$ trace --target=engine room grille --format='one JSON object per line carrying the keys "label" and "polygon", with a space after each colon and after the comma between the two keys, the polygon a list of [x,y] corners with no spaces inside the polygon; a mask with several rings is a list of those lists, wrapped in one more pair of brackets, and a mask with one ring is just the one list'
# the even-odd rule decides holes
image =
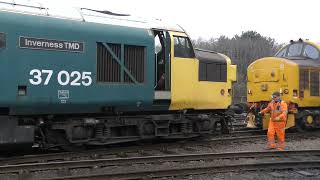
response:
{"label": "engine room grille", "polygon": [[[124,56],[125,62],[125,66],[136,80],[137,80],[138,83],[142,83],[144,82],[144,78],[145,60],[145,48],[141,46],[139,46],[125,45],[125,51],[124,49],[125,54]],[[133,83],[132,81],[126,73],[124,77],[124,82],[128,82]]]}
{"label": "engine room grille", "polygon": [[310,75],[310,95],[313,96],[319,96],[319,72],[311,72]]}
{"label": "engine room grille", "polygon": [[[98,43],[97,46],[97,81],[100,82],[121,82],[121,68],[120,64],[115,61],[110,52],[100,43]],[[108,44],[108,45],[119,59],[120,59],[121,53],[121,45],[119,44]]]}
{"label": "engine room grille", "polygon": [[[143,83],[145,78],[145,66],[146,56],[145,47],[141,46],[114,44],[109,43],[107,44],[101,43],[97,43],[97,82],[120,83]],[[110,49],[112,52],[111,54]],[[113,53],[115,56],[114,58]]]}
{"label": "engine room grille", "polygon": [[299,83],[300,91],[305,91],[303,90],[309,89],[309,71],[307,70],[300,70],[299,75]]}

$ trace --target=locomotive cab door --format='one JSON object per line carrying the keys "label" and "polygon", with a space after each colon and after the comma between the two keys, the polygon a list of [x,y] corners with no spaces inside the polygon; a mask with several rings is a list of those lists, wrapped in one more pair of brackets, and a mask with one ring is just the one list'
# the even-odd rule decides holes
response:
{"label": "locomotive cab door", "polygon": [[157,100],[170,100],[171,98],[171,66],[170,62],[171,44],[170,34],[166,31],[162,30],[154,30],[155,44],[155,78],[154,82],[155,94],[154,99]]}
{"label": "locomotive cab door", "polygon": [[170,109],[173,110],[194,109],[194,101],[195,101],[194,97],[196,96],[195,85],[198,80],[198,76],[197,72],[198,64],[196,60],[194,51],[190,40],[186,33],[180,32],[170,31],[171,45],[171,100]]}

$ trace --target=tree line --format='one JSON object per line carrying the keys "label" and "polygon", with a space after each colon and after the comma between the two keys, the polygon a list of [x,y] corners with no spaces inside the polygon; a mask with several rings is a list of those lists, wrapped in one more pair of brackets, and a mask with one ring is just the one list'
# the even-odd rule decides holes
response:
{"label": "tree line", "polygon": [[236,103],[242,102],[246,102],[247,88],[246,89],[247,77],[247,68],[251,63],[260,58],[264,57],[273,56],[283,45],[278,43],[272,38],[263,36],[255,31],[246,31],[241,33],[241,35],[236,35],[231,38],[225,36],[221,36],[218,38],[211,38],[207,40],[200,38],[192,41],[196,48],[209,50],[221,53],[226,55],[231,58],[232,62],[237,65],[237,82],[233,86],[233,102]]}

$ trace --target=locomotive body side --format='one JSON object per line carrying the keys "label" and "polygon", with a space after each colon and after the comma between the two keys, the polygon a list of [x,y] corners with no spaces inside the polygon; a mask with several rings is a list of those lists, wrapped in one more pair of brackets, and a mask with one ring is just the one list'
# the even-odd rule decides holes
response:
{"label": "locomotive body side", "polygon": [[[6,8],[14,8],[7,10],[0,10],[0,46],[0,66],[0,113],[0,136],[2,140],[0,147],[7,148],[9,144],[14,146],[24,144],[47,148],[58,146],[62,148],[75,147],[85,145],[102,145],[156,138],[186,138],[198,136],[205,134],[212,134],[217,130],[228,132],[228,121],[230,121],[231,89],[232,82],[236,80],[236,66],[232,64],[229,58],[219,53],[200,50],[195,51],[187,34],[178,26],[163,26],[159,23],[149,23],[145,21],[128,17],[107,14],[94,10],[79,10],[80,18],[74,19],[67,17],[56,17],[45,12],[42,7],[27,7],[31,12],[19,11],[24,5],[13,4],[4,3]],[[155,45],[157,37],[159,44]],[[36,9],[41,12],[35,13]],[[159,51],[155,50],[160,47]]]}
{"label": "locomotive body side", "polygon": [[[170,108],[172,110],[186,109],[205,110],[222,110],[226,109],[231,105],[232,93],[231,91],[233,82],[236,81],[236,66],[232,64],[230,58],[224,55],[214,52],[202,50],[196,50],[194,55],[187,58],[185,57],[173,57],[171,66],[172,70],[172,96]],[[172,33],[172,41],[175,42],[178,37],[181,37],[182,33]],[[175,55],[175,49],[176,47],[173,42],[171,54]]]}
{"label": "locomotive body side", "polygon": [[[154,63],[153,59],[154,45],[153,35],[146,29],[118,26],[45,17],[6,12],[0,12],[0,32],[6,35],[6,47],[0,50],[0,79],[1,85],[0,108],[9,110],[10,115],[46,114],[79,113],[99,113],[103,107],[125,107],[137,110],[143,106],[151,106],[153,99],[153,71]],[[107,62],[99,61],[99,51],[106,51],[108,44],[117,54],[123,66],[114,66],[117,71],[112,79],[107,79],[103,77],[108,75],[109,70],[102,67]],[[124,57],[131,53],[135,53],[143,59],[141,68],[130,67],[124,61]],[[132,70],[141,70],[141,72],[135,72],[131,73],[138,82],[132,82],[125,72],[128,68]],[[117,63],[115,59],[110,58],[115,65]]]}

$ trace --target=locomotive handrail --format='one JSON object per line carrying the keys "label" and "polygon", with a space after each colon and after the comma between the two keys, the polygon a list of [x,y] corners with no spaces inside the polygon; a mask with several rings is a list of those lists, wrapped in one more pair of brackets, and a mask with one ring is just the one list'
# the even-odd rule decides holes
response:
{"label": "locomotive handrail", "polygon": [[46,10],[49,8],[42,7],[42,5],[43,4],[39,3],[39,6],[26,5],[24,4],[15,3],[14,0],[12,0],[12,3],[8,2],[0,1],[0,3],[14,6],[19,6],[31,8],[42,9],[40,10],[44,9]]}
{"label": "locomotive handrail", "polygon": [[[71,16],[57,15],[49,11],[52,9],[45,7],[40,3],[39,2],[35,2],[40,5],[38,6],[25,4],[15,3],[14,0],[11,1],[13,2],[8,2],[2,1],[0,0],[0,5],[10,5],[13,7],[1,6],[3,7],[0,6],[0,10],[6,11],[15,12],[26,14],[34,14],[42,16],[46,16],[63,19],[67,19],[79,21],[80,20],[85,21],[85,19],[83,14],[80,9],[74,8],[73,9],[77,12],[76,17]],[[27,9],[19,9],[19,7],[26,8],[31,8],[34,10]],[[37,11],[33,11],[35,10],[39,10]]]}
{"label": "locomotive handrail", "polygon": [[153,28],[158,29],[163,29],[175,31],[180,32],[184,32],[183,28],[176,24],[169,24],[160,20],[156,19],[147,19],[144,17],[140,17],[132,16],[129,14],[113,13],[115,12],[104,10],[100,10],[85,8],[73,8],[74,13],[69,15],[63,14],[55,14],[55,8],[47,7],[43,6],[41,3],[33,1],[26,1],[27,4],[17,3],[13,0],[9,1],[0,0],[0,10],[5,11],[15,12],[19,13],[36,15],[54,17],[54,18],[65,19],[87,22],[92,22],[105,24],[122,25],[132,27],[144,28],[153,29]]}

